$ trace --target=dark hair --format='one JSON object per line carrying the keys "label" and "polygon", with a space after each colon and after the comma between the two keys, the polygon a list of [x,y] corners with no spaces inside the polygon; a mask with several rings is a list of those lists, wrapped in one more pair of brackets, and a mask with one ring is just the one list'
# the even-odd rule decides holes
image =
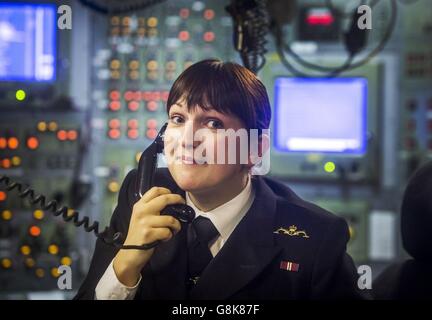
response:
{"label": "dark hair", "polygon": [[271,116],[271,111],[269,99],[264,85],[253,73],[246,68],[238,64],[230,62],[225,62],[215,59],[208,59],[196,63],[185,69],[175,81],[170,91],[167,102],[167,112],[169,112],[170,107],[181,99],[185,99],[188,110],[199,106],[205,110],[213,109],[221,113],[234,115],[244,122],[246,129],[258,129],[260,130],[269,128]]}

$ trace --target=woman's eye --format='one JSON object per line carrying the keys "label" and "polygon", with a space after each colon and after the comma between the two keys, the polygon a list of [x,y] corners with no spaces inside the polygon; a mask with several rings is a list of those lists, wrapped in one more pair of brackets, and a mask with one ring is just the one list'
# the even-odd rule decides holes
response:
{"label": "woman's eye", "polygon": [[223,123],[221,121],[217,120],[209,120],[207,123],[210,128],[213,129],[219,129],[223,128]]}
{"label": "woman's eye", "polygon": [[170,117],[170,121],[175,124],[179,124],[183,122],[183,119],[179,116],[175,115]]}

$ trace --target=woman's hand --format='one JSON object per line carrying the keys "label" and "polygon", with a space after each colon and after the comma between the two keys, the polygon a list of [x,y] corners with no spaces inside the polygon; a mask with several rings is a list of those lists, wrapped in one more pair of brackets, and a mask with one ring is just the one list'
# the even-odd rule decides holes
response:
{"label": "woman's hand", "polygon": [[[148,244],[157,241],[168,241],[181,230],[181,224],[177,219],[169,215],[160,215],[163,210],[167,205],[176,204],[184,204],[185,200],[179,194],[172,194],[169,189],[161,187],[153,187],[145,193],[141,199],[134,204],[127,236],[124,245],[139,245]],[[138,281],[141,270],[147,263],[150,260],[155,248],[147,250],[120,250],[114,259],[113,266],[118,280],[125,285],[130,287],[135,285]]]}

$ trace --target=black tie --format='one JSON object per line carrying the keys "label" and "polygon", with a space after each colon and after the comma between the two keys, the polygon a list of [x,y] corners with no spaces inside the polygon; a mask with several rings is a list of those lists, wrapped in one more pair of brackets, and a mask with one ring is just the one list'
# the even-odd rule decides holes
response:
{"label": "black tie", "polygon": [[219,233],[211,221],[207,218],[200,216],[193,220],[191,227],[191,235],[190,242],[188,247],[189,265],[189,276],[192,283],[190,284],[195,284],[202,272],[211,260],[213,257],[209,248],[209,242],[219,235]]}

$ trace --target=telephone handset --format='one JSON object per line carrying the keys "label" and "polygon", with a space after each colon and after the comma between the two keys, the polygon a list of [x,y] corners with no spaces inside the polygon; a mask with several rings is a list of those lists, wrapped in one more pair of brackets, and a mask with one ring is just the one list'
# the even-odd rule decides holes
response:
{"label": "telephone handset", "polygon": [[[153,142],[142,154],[139,161],[136,185],[135,201],[138,201],[143,195],[146,192],[153,186],[153,180],[155,171],[157,167],[157,158],[159,153],[162,153],[164,145],[163,140],[163,136],[167,126],[166,122],[159,132],[156,138]],[[178,219],[180,222],[189,223],[195,218],[195,212],[190,206],[182,204],[178,204],[176,205],[167,205],[161,214],[166,214],[171,215]]]}
{"label": "telephone handset", "polygon": [[[159,240],[149,244],[137,245],[123,245],[124,239],[123,234],[119,232],[115,232],[107,226],[102,232],[99,232],[99,221],[94,221],[90,226],[90,219],[86,215],[80,220],[79,213],[75,210],[71,213],[67,206],[58,207],[58,202],[54,200],[47,202],[45,195],[36,195],[34,190],[20,183],[12,182],[10,178],[4,175],[0,175],[0,183],[5,184],[6,190],[9,191],[17,189],[21,198],[28,198],[33,205],[38,203],[43,210],[52,212],[54,216],[61,216],[65,222],[72,222],[77,227],[83,226],[86,232],[93,232],[100,240],[109,245],[122,249],[130,249],[147,250],[159,245]],[[136,202],[141,198],[143,194],[153,186],[153,180],[157,164],[157,155],[163,151],[163,136],[167,126],[166,122],[159,132],[156,138],[142,154],[139,161],[137,178],[134,197]],[[176,205],[169,205],[162,210],[161,214],[167,214],[173,216],[183,223],[191,222],[195,216],[194,210],[189,206],[182,204]]]}

